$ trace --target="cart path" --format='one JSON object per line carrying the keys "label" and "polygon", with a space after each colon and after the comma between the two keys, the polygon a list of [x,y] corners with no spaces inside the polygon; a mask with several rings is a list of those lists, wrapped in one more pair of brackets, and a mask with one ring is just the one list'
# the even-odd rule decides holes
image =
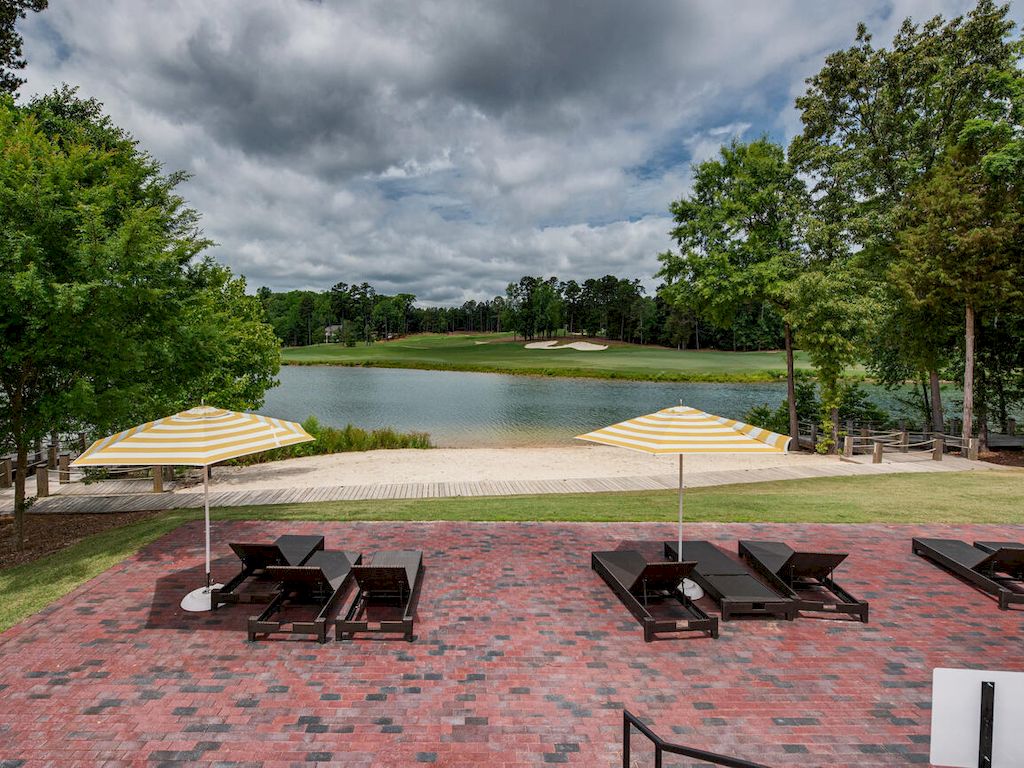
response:
{"label": "cart path", "polygon": [[[234,507],[256,505],[295,504],[326,501],[476,497],[670,490],[678,488],[678,476],[674,473],[645,476],[532,480],[499,480],[416,483],[388,483],[290,487],[254,490],[211,490],[210,507]],[[886,461],[880,464],[865,464],[837,461],[822,465],[799,465],[700,472],[686,476],[686,488],[826,477],[933,472],[998,470],[996,465],[947,456],[940,462],[918,457]],[[31,509],[37,513],[92,513],[165,510],[203,507],[203,493],[196,488],[158,493],[104,493],[105,482],[96,484],[36,500]],[[127,481],[112,481],[122,488],[136,489],[149,486],[149,481],[131,481],[142,485],[129,486]],[[7,494],[0,513],[9,515],[13,510],[13,499]],[[94,489],[90,495],[82,489]]]}

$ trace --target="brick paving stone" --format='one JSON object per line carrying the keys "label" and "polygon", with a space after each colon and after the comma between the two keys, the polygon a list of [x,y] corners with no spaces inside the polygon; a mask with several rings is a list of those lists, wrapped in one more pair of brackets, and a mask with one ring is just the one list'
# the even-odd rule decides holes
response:
{"label": "brick paving stone", "polygon": [[[628,707],[666,738],[779,766],[886,766],[927,764],[932,667],[969,665],[1023,671],[1024,611],[999,611],[994,602],[910,552],[911,536],[1024,540],[1023,526],[692,524],[686,535],[715,541],[733,554],[739,538],[771,538],[810,548],[851,552],[836,578],[850,591],[871,601],[872,623],[806,618],[791,622],[752,619],[722,623],[720,638],[678,637],[645,644],[638,624],[590,568],[589,551],[632,546],[655,558],[675,528],[665,524],[233,522],[214,523],[214,578],[226,581],[236,568],[226,541],[272,539],[282,533],[323,533],[333,550],[423,549],[425,568],[414,643],[368,639],[322,645],[292,638],[247,643],[244,625],[254,606],[227,606],[212,614],[184,614],[178,600],[202,580],[201,530],[197,523],[181,527],[0,636],[0,765],[224,765],[269,768],[317,763],[358,767],[420,765],[497,767],[538,765],[615,766],[621,764],[621,711]],[[636,759],[651,756],[642,739],[633,739]]]}

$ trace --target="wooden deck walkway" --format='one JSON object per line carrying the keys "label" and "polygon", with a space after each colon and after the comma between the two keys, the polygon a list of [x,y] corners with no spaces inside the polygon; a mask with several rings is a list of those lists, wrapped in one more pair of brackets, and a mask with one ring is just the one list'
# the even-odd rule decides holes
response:
{"label": "wooden deck walkway", "polygon": [[[678,475],[668,475],[554,480],[527,480],[346,485],[256,490],[214,490],[210,495],[210,507],[295,504],[328,501],[474,497],[668,490],[677,488]],[[695,473],[685,479],[687,488],[837,476],[856,476],[901,473],[939,472],[993,469],[994,465],[948,457],[940,463],[925,459],[868,464],[835,461],[825,466],[798,465],[744,470],[729,470]],[[108,493],[104,484],[85,486],[92,494],[75,491],[37,500],[31,508],[35,513],[104,513],[165,510],[203,507],[203,492],[192,489],[160,493],[123,492],[127,481],[114,481],[121,492]],[[13,512],[12,500],[4,499],[0,515]]]}

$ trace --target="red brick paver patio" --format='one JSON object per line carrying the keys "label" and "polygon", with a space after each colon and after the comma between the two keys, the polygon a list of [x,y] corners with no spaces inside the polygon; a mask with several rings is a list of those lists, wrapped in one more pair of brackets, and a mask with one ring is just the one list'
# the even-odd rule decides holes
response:
{"label": "red brick paver patio", "polygon": [[[686,535],[715,541],[734,554],[738,538],[769,538],[852,553],[836,580],[871,604],[871,624],[803,617],[792,623],[754,619],[723,623],[721,639],[675,638],[644,644],[640,627],[589,566],[589,551],[638,542],[673,538],[674,526],[662,524],[289,523],[215,523],[215,575],[225,580],[235,568],[226,541],[272,539],[283,532],[324,533],[329,549],[423,549],[425,570],[415,641],[362,639],[324,645],[298,640],[246,641],[244,627],[252,606],[228,606],[213,614],[183,614],[177,600],[202,579],[201,528],[192,523],[168,535],[0,637],[0,766],[129,764],[304,765],[317,762],[357,766],[511,766],[553,764],[612,766],[620,764],[622,707],[643,715],[664,737],[778,766],[883,766],[927,763],[932,667],[969,666],[1024,671],[1024,611],[999,612],[994,602],[909,551],[912,535],[1022,540],[1022,526],[891,526],[692,524]],[[633,747],[637,763],[650,765],[650,749]]]}

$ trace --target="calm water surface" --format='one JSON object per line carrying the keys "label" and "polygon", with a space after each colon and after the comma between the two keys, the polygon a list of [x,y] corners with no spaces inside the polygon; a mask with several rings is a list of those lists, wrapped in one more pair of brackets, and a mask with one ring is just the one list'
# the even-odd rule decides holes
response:
{"label": "calm water surface", "polygon": [[299,422],[313,414],[325,425],[343,426],[349,423],[365,428],[391,427],[400,431],[426,431],[440,447],[569,444],[575,435],[682,402],[687,405],[731,418],[742,418],[750,407],[766,402],[776,406],[785,396],[785,383],[738,384],[732,383],[666,383],[536,377],[480,373],[316,366],[282,366],[279,387],[268,391],[262,413]]}

